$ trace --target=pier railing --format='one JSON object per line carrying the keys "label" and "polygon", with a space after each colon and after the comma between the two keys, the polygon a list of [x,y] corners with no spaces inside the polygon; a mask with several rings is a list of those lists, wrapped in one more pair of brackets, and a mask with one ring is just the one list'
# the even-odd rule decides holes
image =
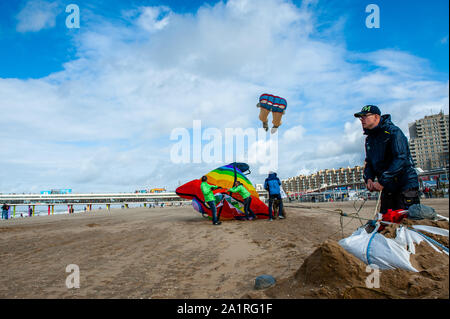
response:
{"label": "pier railing", "polygon": [[[34,205],[77,205],[100,204],[110,204],[153,203],[157,202],[186,201],[178,196],[175,192],[167,192],[163,193],[129,193],[83,194],[0,194],[0,203],[6,203],[11,206]],[[267,197],[266,191],[258,191],[259,194]]]}

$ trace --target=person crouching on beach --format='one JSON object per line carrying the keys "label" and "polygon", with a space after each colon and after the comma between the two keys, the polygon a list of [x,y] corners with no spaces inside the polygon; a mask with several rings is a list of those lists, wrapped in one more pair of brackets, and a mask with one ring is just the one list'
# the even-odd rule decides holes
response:
{"label": "person crouching on beach", "polygon": [[[247,220],[251,220],[256,219],[256,215],[254,213],[250,208],[251,200],[251,196],[250,192],[246,189],[245,188],[241,182],[237,181],[234,183],[234,187],[228,190],[231,193],[239,193],[242,197],[244,201],[244,212]],[[249,216],[249,211],[251,214],[251,216]]]}
{"label": "person crouching on beach", "polygon": [[205,201],[209,206],[212,212],[212,217],[213,217],[212,221],[213,225],[219,225],[222,223],[218,220],[217,215],[215,197],[212,191],[214,189],[220,188],[217,186],[208,184],[207,181],[207,176],[202,176],[201,181],[202,181],[201,186],[201,190],[204,196]]}

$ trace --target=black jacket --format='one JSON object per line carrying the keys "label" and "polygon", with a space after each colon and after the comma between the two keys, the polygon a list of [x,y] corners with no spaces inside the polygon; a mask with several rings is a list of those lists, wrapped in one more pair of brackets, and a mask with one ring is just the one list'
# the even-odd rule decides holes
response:
{"label": "black jacket", "polygon": [[401,130],[391,122],[391,117],[388,113],[381,116],[380,122],[378,126],[370,130],[364,129],[364,134],[367,135],[365,143],[366,156],[364,174],[364,180],[373,179],[378,178],[378,182],[385,188],[383,191],[391,192],[396,191],[403,191],[412,188],[419,187],[418,180],[418,176],[415,170],[407,139]]}

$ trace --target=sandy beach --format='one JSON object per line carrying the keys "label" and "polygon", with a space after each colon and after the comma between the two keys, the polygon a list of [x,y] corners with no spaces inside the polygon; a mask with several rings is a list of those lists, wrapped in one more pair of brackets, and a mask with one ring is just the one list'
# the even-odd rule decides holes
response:
{"label": "sandy beach", "polygon": [[[219,226],[213,226],[191,207],[139,208],[103,210],[69,215],[58,215],[8,220],[0,222],[0,268],[0,298],[220,298],[265,297],[261,295],[253,295],[255,278],[263,274],[273,275],[278,282],[294,276],[308,256],[326,239],[337,240],[342,238],[339,215],[323,211],[322,208],[331,210],[339,208],[348,213],[354,213],[353,202],[338,202],[334,203],[286,203],[287,220],[225,221]],[[80,288],[70,289],[66,288],[66,267],[70,264],[77,264],[80,270]],[[422,199],[423,204],[434,207],[438,214],[449,216],[449,199]],[[369,218],[373,217],[376,201],[366,202],[360,213],[360,217]],[[360,224],[359,220],[344,219],[344,236],[350,235]]]}

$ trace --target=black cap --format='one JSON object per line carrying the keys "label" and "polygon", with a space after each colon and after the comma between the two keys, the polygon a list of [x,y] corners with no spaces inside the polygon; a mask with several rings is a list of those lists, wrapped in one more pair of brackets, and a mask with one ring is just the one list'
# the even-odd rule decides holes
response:
{"label": "black cap", "polygon": [[360,112],[354,114],[355,117],[360,117],[367,114],[371,113],[372,114],[376,114],[381,115],[381,111],[380,110],[377,106],[373,105],[365,105]]}

